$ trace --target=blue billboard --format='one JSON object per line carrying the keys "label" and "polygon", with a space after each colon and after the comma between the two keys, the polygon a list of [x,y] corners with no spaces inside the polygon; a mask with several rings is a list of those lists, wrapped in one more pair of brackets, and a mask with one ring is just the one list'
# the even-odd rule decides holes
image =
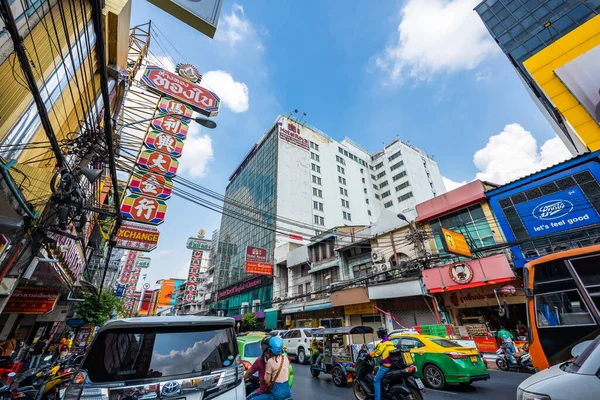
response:
{"label": "blue billboard", "polygon": [[600,222],[600,218],[598,214],[579,187],[574,187],[569,189],[520,204],[515,206],[530,237],[541,236]]}

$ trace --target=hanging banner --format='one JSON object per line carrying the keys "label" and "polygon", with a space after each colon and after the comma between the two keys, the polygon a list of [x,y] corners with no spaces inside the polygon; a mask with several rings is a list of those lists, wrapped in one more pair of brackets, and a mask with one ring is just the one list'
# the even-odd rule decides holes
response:
{"label": "hanging banner", "polygon": [[175,74],[156,66],[148,65],[141,79],[147,86],[150,91],[165,95],[183,102],[191,107],[196,111],[207,116],[217,116],[220,105],[220,99],[216,94]]}
{"label": "hanging banner", "polygon": [[157,118],[152,121],[151,125],[153,129],[168,133],[173,135],[181,139],[185,140],[189,129],[188,123],[176,117],[168,116],[167,117]]}
{"label": "hanging banner", "polygon": [[164,220],[167,208],[166,202],[161,200],[145,196],[134,194],[128,194],[123,200],[121,207],[121,213],[124,219],[155,225],[161,224]]}
{"label": "hanging banner", "polygon": [[45,314],[52,311],[59,297],[59,292],[56,290],[47,289],[17,288],[10,297],[3,311],[5,313],[28,314],[37,314],[35,315]]}
{"label": "hanging banner", "polygon": [[140,154],[137,162],[139,166],[152,172],[170,177],[175,177],[179,164],[178,160],[174,157],[152,150],[143,150]]}
{"label": "hanging banner", "polygon": [[119,248],[144,251],[145,252],[149,252],[157,248],[160,233],[157,227],[154,226],[127,221],[123,221],[121,226],[116,235],[117,239],[116,247]]}
{"label": "hanging banner", "polygon": [[133,193],[140,194],[165,200],[171,197],[173,185],[172,179],[158,174],[140,170],[136,170],[133,175],[129,184],[129,188]]}
{"label": "hanging banner", "polygon": [[168,133],[154,130],[149,131],[144,140],[144,144],[150,149],[159,151],[166,154],[176,157],[180,157],[181,156],[184,144],[183,140],[174,136]]}
{"label": "hanging banner", "polygon": [[158,109],[161,114],[178,114],[183,117],[180,118],[191,119],[193,115],[193,111],[191,107],[188,106],[169,97],[163,96],[160,100],[158,105]]}

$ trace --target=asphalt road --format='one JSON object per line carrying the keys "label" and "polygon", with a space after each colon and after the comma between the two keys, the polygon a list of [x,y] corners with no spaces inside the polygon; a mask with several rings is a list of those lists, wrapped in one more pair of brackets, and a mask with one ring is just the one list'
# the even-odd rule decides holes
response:
{"label": "asphalt road", "polygon": [[[461,400],[465,399],[504,400],[514,400],[516,396],[516,390],[519,384],[531,375],[523,373],[505,372],[490,370],[491,379],[483,382],[476,382],[466,388],[450,386],[447,390],[441,391],[427,389],[423,400],[440,400],[444,399]],[[320,378],[313,378],[310,373],[309,367],[293,363],[295,376],[292,391],[294,400],[332,400],[355,399],[350,385],[345,388],[338,388],[331,380],[330,376],[321,374]]]}

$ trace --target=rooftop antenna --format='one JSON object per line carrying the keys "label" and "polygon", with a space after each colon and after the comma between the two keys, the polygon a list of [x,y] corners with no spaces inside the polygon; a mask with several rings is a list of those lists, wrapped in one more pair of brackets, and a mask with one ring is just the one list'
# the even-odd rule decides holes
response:
{"label": "rooftop antenna", "polygon": [[302,120],[302,119],[307,115],[304,111],[303,114],[297,122],[299,124],[300,124]]}
{"label": "rooftop antenna", "polygon": [[299,112],[297,111],[299,110],[295,109],[289,113],[287,117],[289,120],[290,118],[292,115],[292,114],[297,113]]}

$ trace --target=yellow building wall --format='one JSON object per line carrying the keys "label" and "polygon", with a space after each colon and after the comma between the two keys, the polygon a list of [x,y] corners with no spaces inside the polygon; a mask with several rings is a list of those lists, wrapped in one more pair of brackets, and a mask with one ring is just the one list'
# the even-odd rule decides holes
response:
{"label": "yellow building wall", "polygon": [[534,55],[523,63],[525,67],[546,95],[575,130],[586,146],[592,151],[600,150],[600,127],[556,75],[555,70],[595,47],[600,45],[600,14]]}

